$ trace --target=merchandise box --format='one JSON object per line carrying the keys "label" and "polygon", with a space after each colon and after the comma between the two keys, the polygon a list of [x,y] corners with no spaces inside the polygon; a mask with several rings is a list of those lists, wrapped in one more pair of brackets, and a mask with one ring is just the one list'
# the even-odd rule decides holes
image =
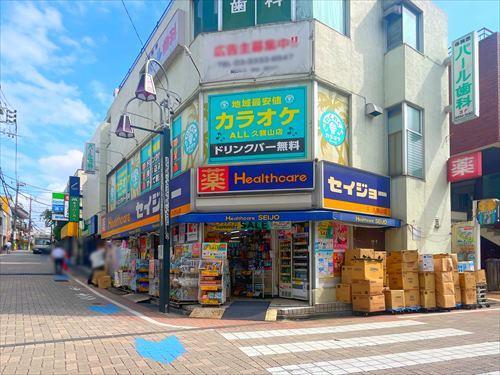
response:
{"label": "merchandise box", "polygon": [[404,298],[405,293],[404,290],[385,290],[384,292],[386,309],[397,309],[404,308],[405,306],[405,296]]}
{"label": "merchandise box", "polygon": [[383,266],[382,262],[378,261],[361,260],[353,261],[352,272],[352,279],[365,280],[379,280],[383,282]]}
{"label": "merchandise box", "polygon": [[455,286],[460,286],[459,276],[459,272],[457,271],[453,271],[453,281]]}
{"label": "merchandise box", "polygon": [[421,290],[420,293],[420,305],[424,308],[430,309],[431,308],[435,308],[436,306],[436,295],[435,291],[429,290]]}
{"label": "merchandise box", "polygon": [[384,272],[384,276],[383,283],[384,286],[389,286],[389,274],[386,272]]}
{"label": "merchandise box", "polygon": [[467,271],[466,272],[460,273],[459,274],[459,284],[461,289],[464,290],[471,289],[476,290],[476,281],[475,272]]}
{"label": "merchandise box", "polygon": [[419,289],[419,277],[418,272],[410,272],[406,273],[395,273],[389,274],[389,285],[391,289]]}
{"label": "merchandise box", "polygon": [[365,280],[353,279],[351,285],[352,295],[378,295],[382,293],[384,288],[382,280],[379,279],[375,280]]}
{"label": "merchandise box", "polygon": [[419,275],[419,288],[422,290],[429,290],[434,291],[435,289],[435,276],[434,272],[420,272]]}
{"label": "merchandise box", "polygon": [[448,295],[454,295],[455,293],[455,284],[454,286],[453,282],[449,282],[437,283],[436,281],[436,292],[437,294]]}
{"label": "merchandise box", "polygon": [[353,267],[351,266],[344,266],[342,267],[342,271],[341,278],[342,284],[350,284],[352,281]]}
{"label": "merchandise box", "polygon": [[379,295],[372,296],[364,295],[356,295],[352,297],[353,303],[353,311],[364,312],[370,312],[385,311],[385,298],[383,293]]}
{"label": "merchandise box", "polygon": [[99,288],[104,289],[110,288],[112,284],[111,276],[105,275],[107,276],[100,276],[97,280],[97,284]]}
{"label": "merchandise box", "polygon": [[483,269],[475,271],[476,281],[477,284],[485,284],[487,283],[485,270]]}
{"label": "merchandise box", "polygon": [[475,289],[468,289],[466,290],[461,290],[461,294],[462,304],[467,305],[473,305],[477,304],[477,293]]}
{"label": "merchandise box", "polygon": [[450,283],[454,283],[454,281],[453,272],[434,272],[435,280],[436,285],[440,283],[445,283],[443,282]]}
{"label": "merchandise box", "polygon": [[93,285],[97,285],[98,283],[98,279],[103,276],[107,276],[107,272],[104,270],[97,270],[93,272],[92,283]]}
{"label": "merchandise box", "polygon": [[404,291],[404,299],[405,307],[411,307],[420,306],[420,293],[419,289],[409,289]]}
{"label": "merchandise box", "polygon": [[[453,262],[451,258],[452,257],[438,257],[437,259],[435,254],[434,259],[434,271],[437,272],[449,272],[453,271]],[[438,254],[436,255],[440,255],[442,254]]]}
{"label": "merchandise box", "polygon": [[377,260],[382,261],[382,262],[385,268],[386,264],[387,255],[386,251],[377,251],[377,249],[374,253],[374,259]]}
{"label": "merchandise box", "polygon": [[418,251],[416,250],[402,250],[400,251],[392,251],[387,253],[387,263],[418,262]]}
{"label": "merchandise box", "polygon": [[421,272],[434,272],[434,262],[433,255],[431,254],[421,254],[420,256],[419,254],[419,259],[418,264],[420,273]]}
{"label": "merchandise box", "polygon": [[417,272],[419,271],[419,267],[418,262],[414,261],[410,262],[389,262],[387,265],[387,271],[390,273],[400,273],[413,272]]}
{"label": "merchandise box", "polygon": [[345,256],[344,265],[349,266],[355,265],[353,263],[354,258],[355,259],[359,259],[358,260],[366,258],[374,259],[375,257],[375,251],[372,249],[356,248],[354,249],[347,249],[345,253]]}
{"label": "merchandise box", "polygon": [[454,253],[453,253],[451,254],[450,255],[450,256],[452,260],[453,269],[454,271],[458,271],[458,255]]}
{"label": "merchandise box", "polygon": [[442,308],[452,308],[456,307],[455,297],[454,293],[450,295],[444,295],[436,292],[436,306]]}
{"label": "merchandise box", "polygon": [[349,303],[349,305],[352,301],[351,294],[351,285],[349,284],[337,284],[336,287],[336,299],[338,302]]}
{"label": "merchandise box", "polygon": [[454,292],[455,298],[455,302],[456,304],[460,304],[462,303],[461,296],[461,290],[459,286],[455,286]]}

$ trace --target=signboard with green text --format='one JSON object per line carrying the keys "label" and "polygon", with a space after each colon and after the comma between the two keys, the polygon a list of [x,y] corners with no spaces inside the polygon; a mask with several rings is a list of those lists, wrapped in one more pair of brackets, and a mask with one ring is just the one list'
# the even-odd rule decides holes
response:
{"label": "signboard with green text", "polygon": [[228,30],[241,28],[253,26],[255,25],[255,0],[222,0],[223,14],[223,30]]}
{"label": "signboard with green text", "polygon": [[278,22],[291,21],[291,4],[292,0],[265,0],[261,1],[257,1],[257,24],[261,24]]}
{"label": "signboard with green text", "polygon": [[208,96],[209,115],[209,148],[208,163],[212,164],[253,160],[297,159],[306,158],[307,87],[303,86],[253,91],[248,91]]}

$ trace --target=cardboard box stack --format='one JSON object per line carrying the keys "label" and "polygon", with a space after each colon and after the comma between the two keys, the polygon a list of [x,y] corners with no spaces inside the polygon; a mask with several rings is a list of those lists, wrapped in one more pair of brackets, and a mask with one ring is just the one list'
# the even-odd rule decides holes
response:
{"label": "cardboard box stack", "polygon": [[387,269],[386,254],[388,254],[384,251],[375,251],[374,254],[375,259],[378,260],[382,261],[383,269],[383,283],[384,287],[388,286],[388,278]]}
{"label": "cardboard box stack", "polygon": [[432,255],[428,254],[423,254],[419,256],[419,277],[420,299],[420,304],[423,308],[428,309],[432,309],[436,307],[435,283],[434,266],[434,260]]}
{"label": "cardboard box stack", "polygon": [[453,261],[450,254],[434,254],[434,270],[436,294],[436,306],[440,308],[451,308],[456,306],[455,291],[455,286],[453,274]]}
{"label": "cardboard box stack", "polygon": [[391,291],[396,290],[403,290],[404,292],[405,307],[416,307],[420,306],[419,275],[418,254],[418,250],[407,250],[403,251],[395,251],[387,253],[387,269],[389,277],[389,286]]}
{"label": "cardboard box stack", "polygon": [[351,285],[353,278],[353,264],[356,259],[372,259],[376,256],[373,249],[366,249],[358,248],[356,249],[347,249],[345,254],[344,265],[342,268],[341,279],[341,284],[336,285],[336,300],[340,302],[348,303],[352,303],[352,298]]}
{"label": "cardboard box stack", "polygon": [[[362,257],[357,256],[350,259],[352,265],[351,284],[353,311],[362,312],[373,312],[385,310],[385,298],[383,292],[383,261],[375,259],[375,255],[372,249],[368,256]],[[356,249],[359,250],[370,250],[368,249]]]}
{"label": "cardboard box stack", "polygon": [[459,274],[459,279],[461,294],[461,298],[462,304],[467,305],[476,305],[477,301],[476,286],[477,286],[476,281],[475,272],[471,271],[467,271]]}

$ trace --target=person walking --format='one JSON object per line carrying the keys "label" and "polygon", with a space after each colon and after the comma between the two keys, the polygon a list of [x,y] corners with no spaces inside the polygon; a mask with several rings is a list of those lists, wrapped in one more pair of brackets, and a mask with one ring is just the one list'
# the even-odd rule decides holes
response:
{"label": "person walking", "polygon": [[55,270],[55,274],[57,275],[61,275],[62,273],[64,261],[66,257],[66,252],[64,248],[59,244],[54,248],[53,248],[51,252],[51,256],[54,262]]}
{"label": "person walking", "polygon": [[6,252],[8,255],[11,251],[11,249],[12,245],[10,241],[7,241],[6,246]]}
{"label": "person walking", "polygon": [[97,242],[96,250],[92,252],[90,256],[91,268],[92,270],[87,282],[90,285],[96,271],[105,269],[106,244],[102,239]]}

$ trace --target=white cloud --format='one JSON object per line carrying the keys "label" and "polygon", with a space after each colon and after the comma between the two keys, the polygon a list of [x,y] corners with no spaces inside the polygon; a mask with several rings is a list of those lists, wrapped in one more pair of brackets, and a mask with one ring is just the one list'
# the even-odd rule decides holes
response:
{"label": "white cloud", "polygon": [[109,107],[113,100],[113,95],[107,90],[102,82],[95,80],[94,80],[90,82],[90,85],[94,95],[105,108]]}
{"label": "white cloud", "polygon": [[38,159],[38,164],[40,168],[41,178],[48,186],[58,187],[65,186],[69,176],[74,174],[77,169],[81,168],[83,154],[81,150],[71,149],[64,153],[52,155]]}

